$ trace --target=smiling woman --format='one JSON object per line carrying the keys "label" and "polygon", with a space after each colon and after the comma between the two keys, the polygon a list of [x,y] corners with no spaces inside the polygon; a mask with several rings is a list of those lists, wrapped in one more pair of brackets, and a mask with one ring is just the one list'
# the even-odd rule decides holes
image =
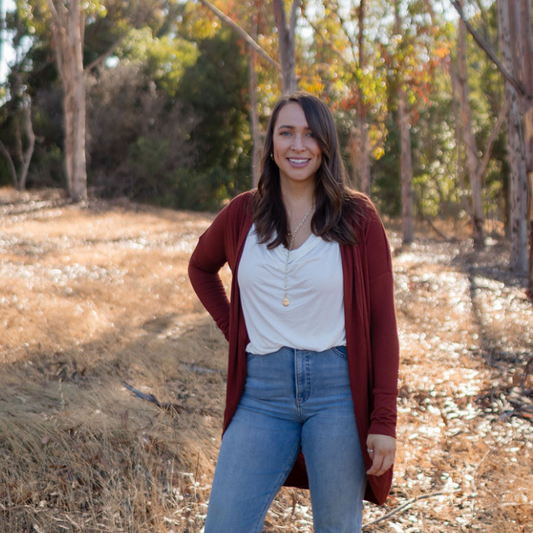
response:
{"label": "smiling woman", "polygon": [[[267,509],[282,485],[310,488],[315,533],[355,533],[361,531],[363,498],[382,504],[390,491],[395,450],[398,347],[390,250],[383,227],[370,199],[348,188],[333,118],[325,103],[308,93],[297,93],[282,98],[274,109],[265,138],[261,176],[257,189],[238,196],[222,211],[201,238],[190,260],[189,276],[196,293],[230,343],[224,431],[207,514],[205,533],[257,533],[262,531]],[[218,272],[227,261],[234,275],[229,302]]]}
{"label": "smiling woman", "polygon": [[314,186],[314,177],[322,162],[322,153],[319,144],[309,126],[303,110],[299,104],[293,102],[288,104],[281,109],[275,126],[273,158],[279,169],[282,191],[294,187],[302,189],[308,187],[312,190]]}

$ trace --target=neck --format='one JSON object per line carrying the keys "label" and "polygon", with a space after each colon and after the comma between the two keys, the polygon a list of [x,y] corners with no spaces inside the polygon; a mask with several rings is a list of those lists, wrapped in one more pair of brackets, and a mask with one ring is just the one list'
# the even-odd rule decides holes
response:
{"label": "neck", "polygon": [[306,210],[314,203],[314,183],[304,183],[300,184],[296,183],[284,184],[282,181],[281,186],[281,190],[283,202],[286,208],[290,212],[298,212],[303,209]]}

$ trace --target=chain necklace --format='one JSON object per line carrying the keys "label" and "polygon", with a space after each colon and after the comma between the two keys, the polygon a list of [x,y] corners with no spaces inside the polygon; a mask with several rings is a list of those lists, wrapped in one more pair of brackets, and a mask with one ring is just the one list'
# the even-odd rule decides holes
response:
{"label": "chain necklace", "polygon": [[284,294],[283,304],[286,308],[289,306],[288,289],[288,270],[290,254],[293,248],[295,240],[296,235],[298,231],[302,226],[310,215],[312,210],[314,206],[312,204],[296,228],[293,232],[288,231],[289,239],[289,246],[287,249],[287,253],[285,266],[284,289]]}

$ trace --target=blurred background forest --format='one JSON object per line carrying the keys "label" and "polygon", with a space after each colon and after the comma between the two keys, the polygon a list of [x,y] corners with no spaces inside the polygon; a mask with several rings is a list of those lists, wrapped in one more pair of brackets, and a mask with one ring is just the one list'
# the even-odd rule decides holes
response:
{"label": "blurred background forest", "polygon": [[[533,83],[531,64],[531,25],[520,24],[525,8],[530,17],[531,0],[458,0],[265,1],[261,0],[198,2],[175,0],[68,0],[3,0],[2,33],[4,64],[0,94],[0,184],[24,188],[61,187],[76,201],[90,194],[100,198],[123,197],[167,207],[212,211],[256,182],[261,138],[270,110],[280,93],[300,88],[321,96],[334,111],[353,185],[372,195],[382,214],[404,219],[404,241],[412,241],[412,218],[429,221],[437,217],[470,220],[475,241],[481,245],[489,232],[512,239],[511,268],[526,270],[527,227],[532,213],[527,214],[530,106]],[[513,146],[520,159],[513,167],[508,146]]]}

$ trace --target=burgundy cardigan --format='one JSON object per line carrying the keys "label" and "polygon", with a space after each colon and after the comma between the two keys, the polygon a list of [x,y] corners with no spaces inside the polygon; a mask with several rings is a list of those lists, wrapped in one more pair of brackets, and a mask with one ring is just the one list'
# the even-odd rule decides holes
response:
{"label": "burgundy cardigan", "polygon": [[[390,248],[383,225],[371,201],[361,195],[360,201],[365,215],[361,229],[357,230],[359,243],[355,246],[341,245],[341,255],[343,268],[345,320],[349,372],[356,420],[366,468],[370,468],[372,462],[367,452],[366,440],[369,433],[395,437],[397,385],[399,360],[399,349],[393,293],[394,292]],[[241,305],[236,273],[246,238],[252,225],[253,190],[235,197],[217,216],[213,223],[200,238],[189,262],[189,276],[193,287],[201,301],[229,342],[226,405],[224,416],[224,432],[237,409],[246,379],[247,362],[245,350],[249,341]],[[380,476],[370,476],[364,499],[382,505],[390,492],[393,472],[392,468]],[[308,481],[303,454],[298,459],[284,485],[308,488]],[[233,275],[229,301],[218,273],[227,261]]]}

